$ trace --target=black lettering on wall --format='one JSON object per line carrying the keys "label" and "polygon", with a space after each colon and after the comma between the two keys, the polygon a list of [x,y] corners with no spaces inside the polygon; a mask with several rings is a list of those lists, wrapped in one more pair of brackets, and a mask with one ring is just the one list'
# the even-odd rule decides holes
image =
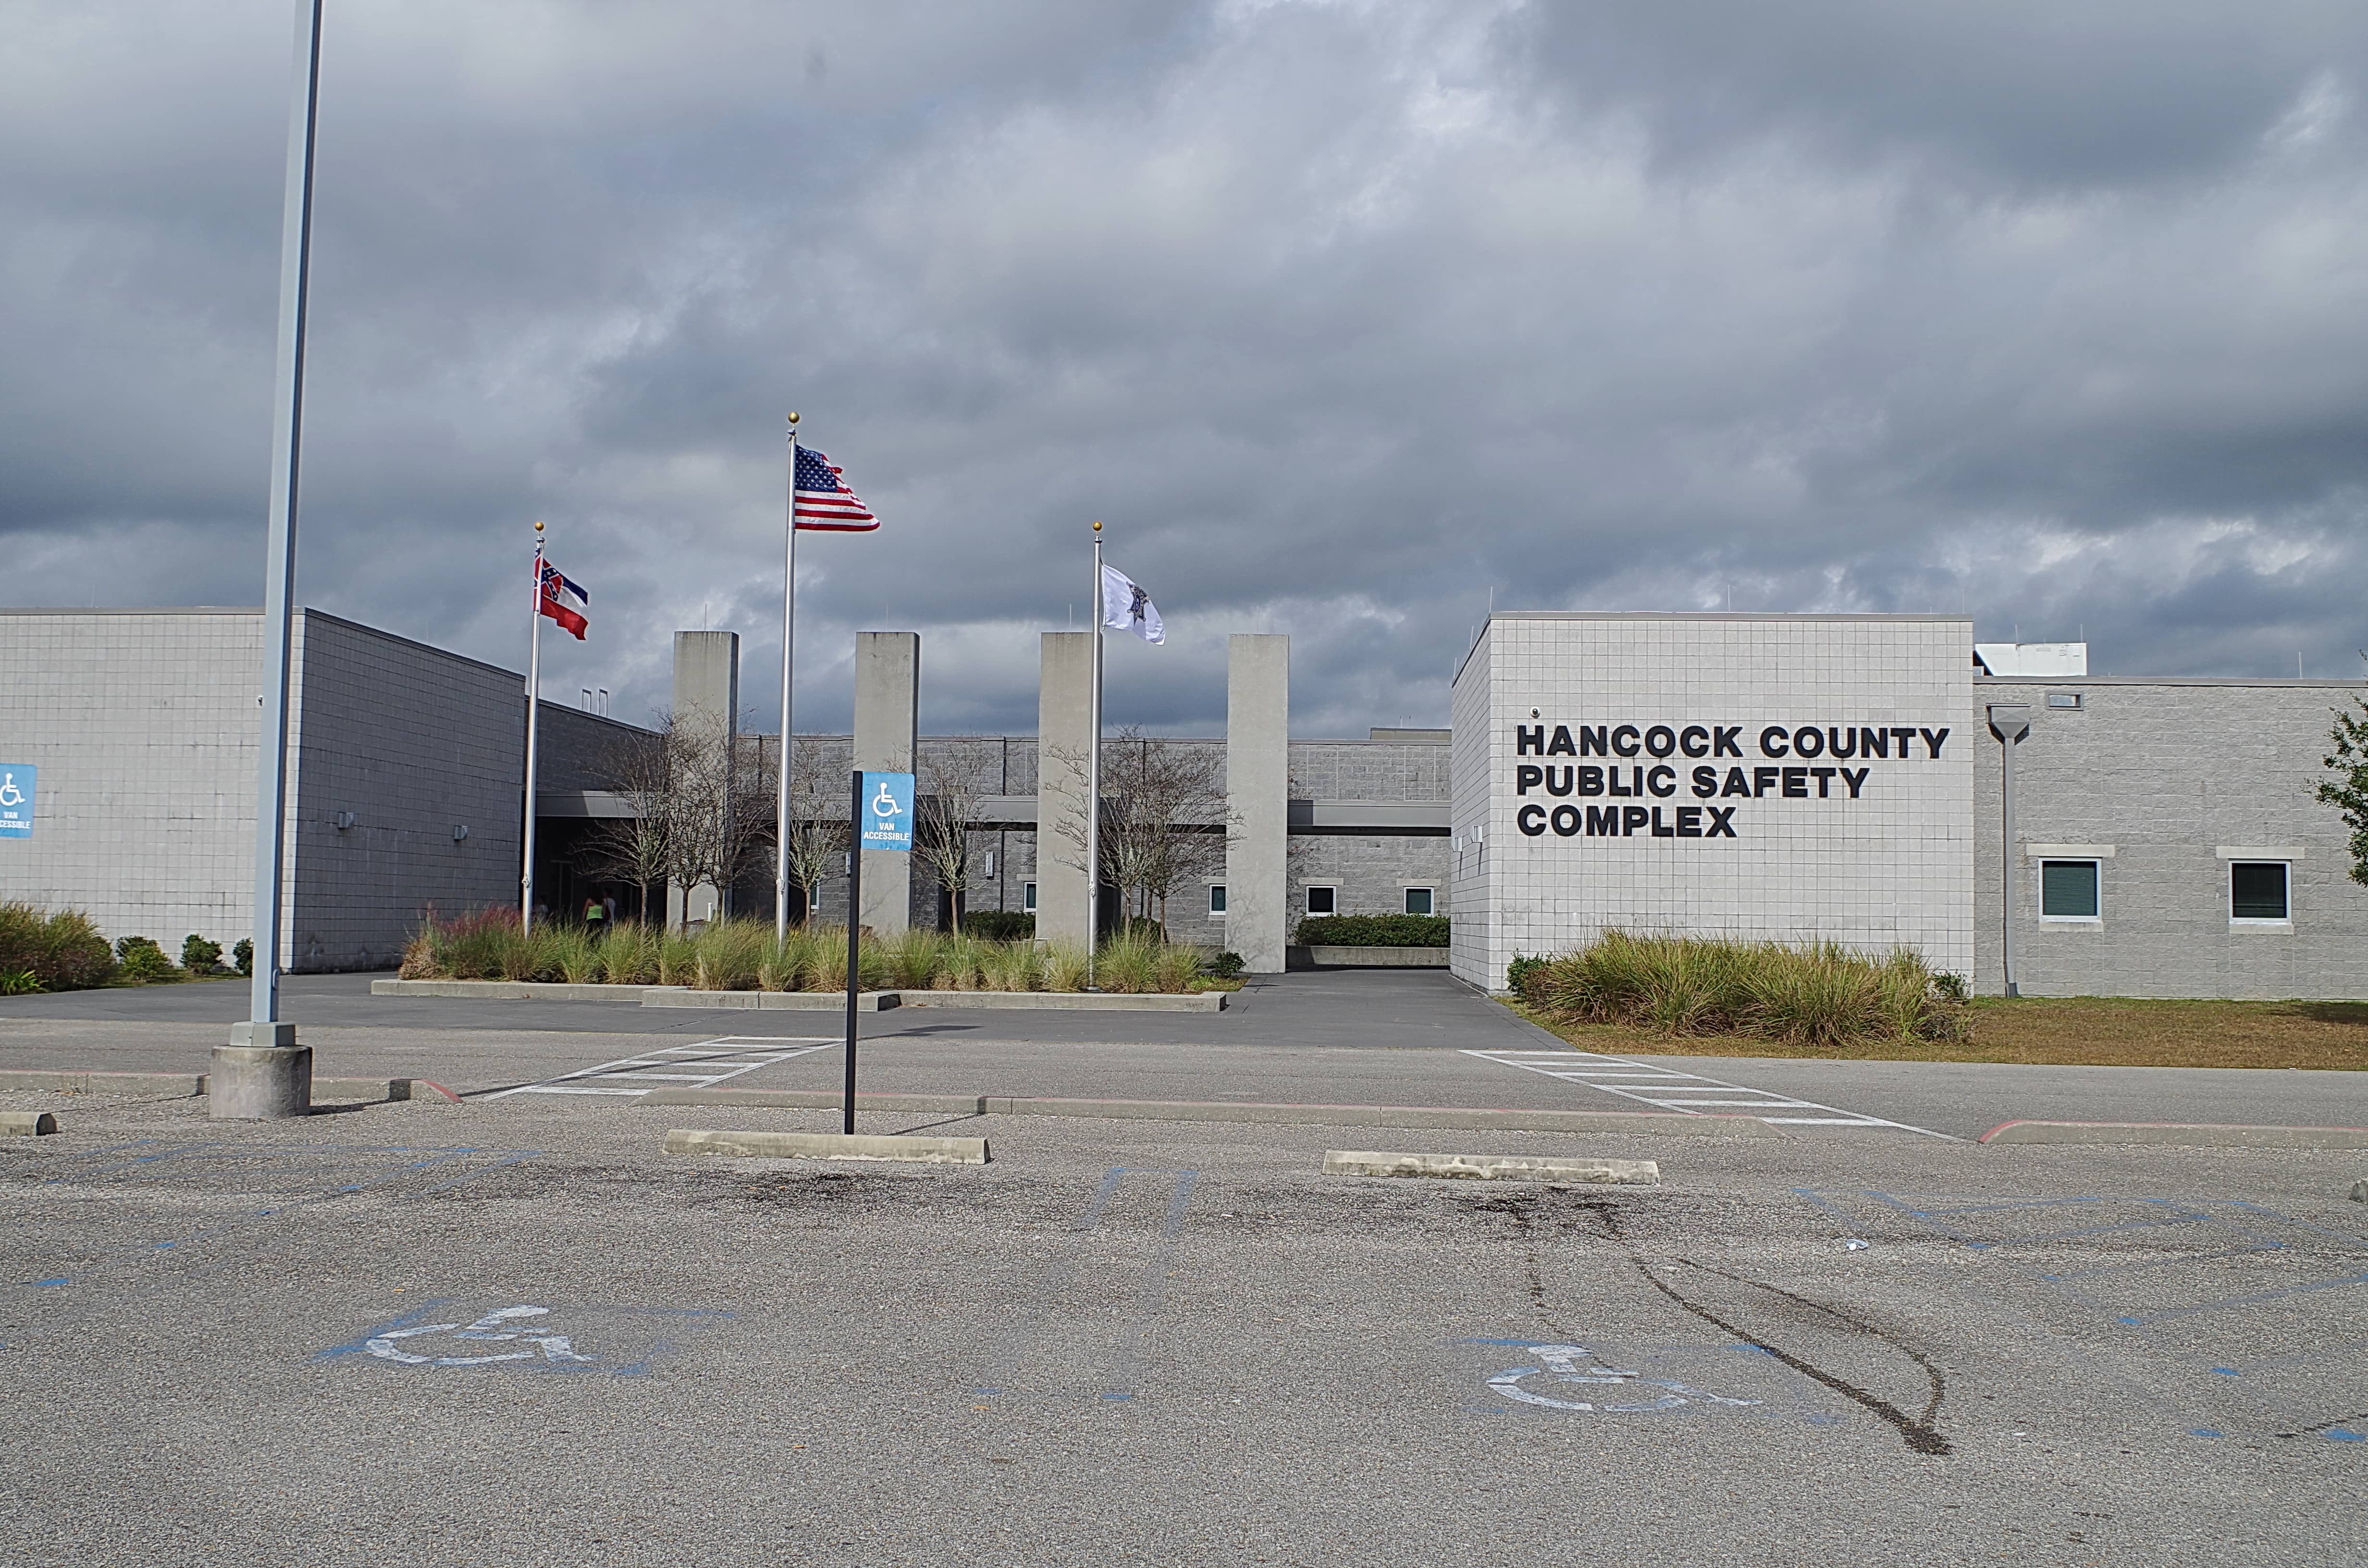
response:
{"label": "black lettering on wall", "polygon": [[1601,765],[1583,764],[1577,767],[1577,793],[1583,797],[1600,796],[1605,793],[1604,768]]}
{"label": "black lettering on wall", "polygon": [[1580,832],[1582,819],[1579,808],[1565,805],[1554,808],[1551,819],[1554,831],[1560,836],[1574,836]]}
{"label": "black lettering on wall", "polygon": [[1860,755],[1866,757],[1889,757],[1891,733],[1886,728],[1864,727],[1860,730]]}
{"label": "black lettering on wall", "polygon": [[1838,759],[1849,759],[1856,756],[1859,733],[1853,726],[1831,726],[1827,733],[1827,755]]}
{"label": "black lettering on wall", "polygon": [[1783,727],[1771,725],[1763,729],[1759,737],[1759,745],[1762,755],[1770,757],[1782,757],[1788,755],[1788,744],[1787,734]]}
{"label": "black lettering on wall", "polygon": [[1794,755],[1803,757],[1815,757],[1822,755],[1825,742],[1824,733],[1816,726],[1803,726],[1793,732],[1792,741]]}
{"label": "black lettering on wall", "polygon": [[1640,737],[1639,732],[1635,725],[1624,724],[1611,730],[1610,738],[1612,753],[1622,757],[1633,757],[1638,755]]}
{"label": "black lettering on wall", "polygon": [[1914,727],[1900,726],[1892,728],[1889,733],[1897,741],[1897,753],[1899,759],[1906,760],[1910,755],[1909,749],[1915,736]]}
{"label": "black lettering on wall", "polygon": [[1707,808],[1711,820],[1705,837],[1737,837],[1731,825],[1731,819],[1736,807]]}
{"label": "black lettering on wall", "polygon": [[1600,724],[1581,727],[1579,733],[1579,748],[1577,756],[1610,756],[1606,740],[1607,727]]}
{"label": "black lettering on wall", "polygon": [[1871,772],[1871,768],[1863,767],[1854,769],[1842,767],[1839,771],[1849,790],[1849,799],[1855,800],[1859,798],[1861,785]]}
{"label": "black lettering on wall", "polygon": [[1718,792],[1718,769],[1706,765],[1694,767],[1691,771],[1691,792],[1698,798],[1711,798]]}
{"label": "black lettering on wall", "polygon": [[1652,819],[1652,812],[1641,805],[1632,805],[1622,808],[1622,836],[1633,835],[1636,829],[1646,826]]}
{"label": "black lettering on wall", "polygon": [[1817,799],[1828,799],[1830,781],[1838,770],[1831,767],[1817,767],[1809,770],[1817,784]]}
{"label": "black lettering on wall", "polygon": [[1618,836],[1621,808],[1616,806],[1598,807],[1590,806],[1586,809],[1586,833],[1591,836]]}
{"label": "black lettering on wall", "polygon": [[1693,806],[1677,808],[1675,836],[1696,838],[1702,836],[1702,819],[1704,808]]}
{"label": "black lettering on wall", "polygon": [[1674,836],[1674,828],[1672,824],[1665,824],[1662,819],[1662,808],[1656,805],[1651,808],[1651,836],[1667,837]]}
{"label": "black lettering on wall", "polygon": [[1806,778],[1808,770],[1804,767],[1786,767],[1782,770],[1782,795],[1786,798],[1807,798]]}
{"label": "black lettering on wall", "polygon": [[1741,725],[1722,725],[1713,727],[1713,756],[1740,757],[1739,738]]}
{"label": "black lettering on wall", "polygon": [[1623,786],[1622,782],[1622,771],[1617,766],[1607,768],[1609,782],[1608,793],[1612,796],[1619,797],[1632,796],[1639,792],[1636,789]]}
{"label": "black lettering on wall", "polygon": [[1530,836],[1541,836],[1545,831],[1546,808],[1534,803],[1521,807],[1517,815],[1517,825],[1521,833]]}
{"label": "black lettering on wall", "polygon": [[1544,769],[1534,764],[1523,764],[1517,767],[1516,773],[1517,796],[1527,795],[1531,789],[1541,785],[1544,778]]}
{"label": "black lettering on wall", "polygon": [[1546,748],[1545,756],[1569,756],[1576,755],[1568,727],[1565,725],[1557,725]]}
{"label": "black lettering on wall", "polygon": [[1544,787],[1549,795],[1559,798],[1571,796],[1574,786],[1574,769],[1569,764],[1557,767],[1550,766],[1542,768]]}
{"label": "black lettering on wall", "polygon": [[1752,793],[1755,798],[1763,796],[1779,783],[1780,769],[1772,767],[1756,767],[1753,770],[1753,783]]}
{"label": "black lettering on wall", "polygon": [[1675,768],[1666,764],[1654,767],[1645,778],[1645,787],[1655,798],[1667,798],[1674,794],[1677,789]]}
{"label": "black lettering on wall", "polygon": [[1928,728],[1921,729],[1920,733],[1930,751],[1930,759],[1937,761],[1940,757],[1941,747],[1951,732],[1946,726],[1937,731]]}
{"label": "black lettering on wall", "polygon": [[1674,731],[1667,725],[1655,725],[1646,732],[1644,739],[1645,751],[1654,757],[1664,758],[1672,755],[1677,749],[1677,736]]}
{"label": "black lettering on wall", "polygon": [[1727,771],[1720,792],[1722,797],[1750,796],[1753,792],[1741,767],[1730,767]]}
{"label": "black lettering on wall", "polygon": [[1541,725],[1516,725],[1517,756],[1543,754],[1544,742],[1544,727]]}
{"label": "black lettering on wall", "polygon": [[1710,741],[1709,733],[1703,726],[1691,725],[1685,728],[1679,737],[1680,748],[1686,756],[1697,758],[1710,755]]}

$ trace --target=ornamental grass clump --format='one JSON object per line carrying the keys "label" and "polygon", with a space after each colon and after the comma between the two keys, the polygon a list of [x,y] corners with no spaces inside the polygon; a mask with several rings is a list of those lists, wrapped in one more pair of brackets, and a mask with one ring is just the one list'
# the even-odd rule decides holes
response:
{"label": "ornamental grass clump", "polygon": [[1908,1042],[1956,1039],[1963,1033],[1964,987],[1959,977],[1937,972],[1909,949],[1873,958],[1830,942],[1797,946],[1731,939],[1642,936],[1612,929],[1583,949],[1554,959],[1520,960],[1515,983],[1520,998],[1548,1016],[1567,1021],[1627,1025],[1668,1036],[1747,1034],[1790,1043],[1830,1047],[1875,1039]]}
{"label": "ornamental grass clump", "polygon": [[85,913],[77,910],[44,911],[22,901],[0,902],[0,974],[14,976],[13,987],[26,992],[84,989],[104,984],[115,971],[115,958],[109,945]]}

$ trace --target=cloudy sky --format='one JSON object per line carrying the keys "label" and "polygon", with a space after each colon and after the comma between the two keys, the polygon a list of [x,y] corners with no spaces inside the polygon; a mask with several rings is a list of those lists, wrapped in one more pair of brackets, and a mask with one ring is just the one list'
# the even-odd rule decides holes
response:
{"label": "cloudy sky", "polygon": [[[2368,637],[2368,10],[2352,0],[2001,0],[1946,7],[1875,0],[1485,0],[736,4],[717,0],[329,0],[299,592],[303,602],[518,668],[531,520],[594,597],[590,642],[546,642],[547,695],[606,685],[623,717],[662,702],[673,629],[740,630],[753,719],[775,722],[785,410],[887,520],[878,534],[802,541],[800,725],[844,722],[852,630],[921,630],[928,730],[1033,729],[1036,634],[1085,612],[1089,519],[1167,614],[1167,648],[1112,643],[1110,719],[1204,733],[1223,724],[1224,633],[1290,631],[1300,733],[1445,722],[1450,665],[1487,608],[1971,611],[1984,639],[2087,639],[2103,673],[2352,676]],[[291,0],[0,0],[0,601],[24,606],[258,602]]]}

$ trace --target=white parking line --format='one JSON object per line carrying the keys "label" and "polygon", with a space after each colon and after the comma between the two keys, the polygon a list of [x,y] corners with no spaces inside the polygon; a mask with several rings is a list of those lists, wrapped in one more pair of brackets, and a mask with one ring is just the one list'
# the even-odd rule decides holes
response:
{"label": "white parking line", "polygon": [[724,1037],[691,1045],[668,1047],[484,1096],[488,1101],[520,1094],[562,1094],[642,1096],[661,1086],[677,1084],[704,1088],[762,1067],[841,1044],[837,1037]]}
{"label": "white parking line", "polygon": [[1662,1065],[1577,1051],[1503,1051],[1464,1050],[1463,1054],[1594,1088],[1605,1093],[1680,1114],[1700,1115],[1702,1107],[1775,1112],[1817,1112],[1821,1115],[1760,1114],[1758,1119],[1772,1124],[1884,1127],[1956,1142],[1951,1135],[1781,1094],[1685,1073]]}

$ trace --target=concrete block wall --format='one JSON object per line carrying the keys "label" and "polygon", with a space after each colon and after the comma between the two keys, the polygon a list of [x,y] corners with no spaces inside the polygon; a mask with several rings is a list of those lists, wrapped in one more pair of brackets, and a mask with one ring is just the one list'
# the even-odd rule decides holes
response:
{"label": "concrete block wall", "polygon": [[174,954],[192,931],[229,947],[250,934],[262,616],[256,610],[0,610],[0,761],[38,767],[35,831],[28,839],[0,841],[0,898],[86,911],[108,937],[148,935]]}
{"label": "concrete block wall", "polygon": [[[2016,750],[2017,824],[2013,901],[2020,988],[2024,995],[2117,994],[2156,996],[2345,999],[2368,997],[2368,890],[2349,880],[2348,832],[2334,810],[2314,800],[2334,713],[2362,693],[2362,682],[2068,677],[2053,681],[1977,679],[1967,730],[1975,735],[1975,988],[1991,994],[2001,991],[2001,749],[1981,715],[1989,703],[2027,704],[2032,730]],[[2231,925],[2226,847],[2292,852],[2289,927]],[[2100,918],[2094,923],[2041,919],[2034,846],[2112,852],[2100,858]],[[2078,698],[2078,709],[2049,707],[2049,696]]]}
{"label": "concrete block wall", "polygon": [[[1456,684],[1455,824],[1484,846],[1473,885],[1459,878],[1454,911],[1477,914],[1476,944],[1456,944],[1455,971],[1473,983],[1497,989],[1514,954],[1566,951],[1611,927],[1787,941],[1831,940],[1869,951],[1912,947],[1939,967],[1964,971],[1973,966],[1973,738],[1964,733],[1972,684],[1970,621],[1943,616],[1791,616],[1516,613],[1495,615]],[[1933,731],[1849,783],[1804,741],[1796,757],[1786,735],[1856,733],[1867,726]],[[1628,726],[1628,746],[1660,733],[1663,774],[1650,775],[1656,755],[1521,752],[1518,731]],[[1544,826],[1590,806],[1627,814],[1629,827],[1604,835]],[[1739,742],[1732,755],[1677,751],[1680,733],[1707,738],[1717,726]],[[1584,765],[1613,769],[1636,790],[1589,798]],[[1522,764],[1553,767],[1562,787],[1517,783]],[[1467,731],[1486,746],[1465,766]]]}
{"label": "concrete block wall", "polygon": [[[519,892],[524,765],[523,676],[309,609],[296,618],[297,687],[291,709],[291,874],[282,960],[295,971],[389,968],[429,907],[448,915],[481,906],[516,906]],[[352,812],[353,826],[337,828],[339,812]]]}

